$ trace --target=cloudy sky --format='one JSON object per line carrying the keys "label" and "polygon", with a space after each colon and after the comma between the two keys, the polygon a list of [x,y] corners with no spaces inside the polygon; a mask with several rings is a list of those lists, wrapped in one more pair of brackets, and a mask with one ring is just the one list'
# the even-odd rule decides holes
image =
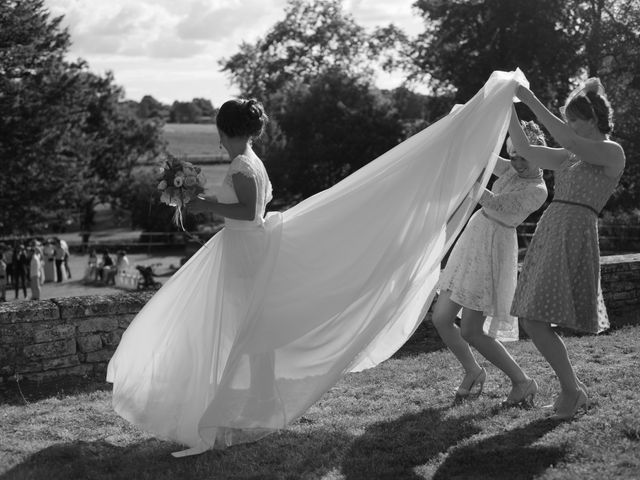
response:
{"label": "cloudy sky", "polygon": [[[99,74],[112,70],[117,84],[125,88],[126,98],[138,100],[147,93],[166,104],[176,100],[190,100],[196,97],[209,98],[216,107],[237,92],[224,74],[219,71],[218,59],[230,56],[238,51],[238,46],[243,40],[252,43],[283,17],[286,0],[45,0],[45,4],[54,16],[64,15],[63,25],[69,28],[72,41],[71,60],[80,57],[88,61],[92,71]],[[412,9],[413,0],[344,0],[345,9],[353,15],[357,23],[368,29],[391,22],[404,29],[407,34],[414,35],[422,30],[422,21]],[[399,82],[397,77],[380,75],[378,83],[382,87],[393,87]]]}

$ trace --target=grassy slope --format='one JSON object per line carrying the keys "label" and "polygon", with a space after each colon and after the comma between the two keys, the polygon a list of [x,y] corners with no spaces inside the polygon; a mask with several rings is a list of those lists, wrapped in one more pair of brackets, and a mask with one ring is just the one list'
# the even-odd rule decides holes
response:
{"label": "grassy slope", "polygon": [[[580,376],[589,387],[594,406],[587,414],[565,424],[549,419],[546,409],[500,409],[498,405],[509,389],[508,381],[493,367],[488,367],[489,379],[480,400],[453,407],[450,400],[461,374],[450,353],[435,339],[433,330],[424,325],[394,357],[371,370],[346,376],[290,427],[254,444],[235,447],[223,452],[211,451],[196,457],[173,459],[169,454],[180,446],[156,439],[134,428],[111,411],[109,389],[103,386],[45,396],[26,405],[15,392],[0,405],[0,479],[44,478],[49,479],[231,479],[235,478],[330,479],[447,479],[451,478],[522,479],[640,479],[640,421],[638,417],[640,374],[640,327],[627,327],[602,336],[568,337],[566,342]],[[540,383],[538,404],[550,402],[557,388],[552,372],[528,340],[507,345],[521,363]]]}

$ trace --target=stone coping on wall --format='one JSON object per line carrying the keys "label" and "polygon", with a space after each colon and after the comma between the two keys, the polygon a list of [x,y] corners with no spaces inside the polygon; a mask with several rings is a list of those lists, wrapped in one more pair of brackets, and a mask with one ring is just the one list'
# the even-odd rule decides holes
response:
{"label": "stone coping on wall", "polygon": [[0,304],[0,385],[13,380],[23,380],[45,381],[60,376],[102,376],[108,362],[116,348],[123,333],[131,321],[152,296],[154,292],[141,292],[110,295],[97,295]]}

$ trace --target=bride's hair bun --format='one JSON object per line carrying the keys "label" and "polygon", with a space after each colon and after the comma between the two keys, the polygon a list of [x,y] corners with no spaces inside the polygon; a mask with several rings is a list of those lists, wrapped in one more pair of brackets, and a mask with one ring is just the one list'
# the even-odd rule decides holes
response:
{"label": "bride's hair bun", "polygon": [[231,137],[246,136],[253,138],[261,136],[268,121],[268,118],[261,103],[256,98],[250,99],[236,99],[225,102],[220,108],[216,117],[216,124],[219,130]]}

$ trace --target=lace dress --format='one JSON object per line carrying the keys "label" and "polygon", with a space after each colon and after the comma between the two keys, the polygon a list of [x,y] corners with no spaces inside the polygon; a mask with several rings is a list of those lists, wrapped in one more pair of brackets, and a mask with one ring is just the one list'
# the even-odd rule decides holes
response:
{"label": "lace dress", "polygon": [[598,333],[610,327],[603,299],[600,282],[600,260],[597,225],[599,212],[604,206],[618,184],[621,175],[616,178],[607,177],[603,167],[580,161],[573,153],[561,169],[556,172],[554,199],[538,222],[532,241],[528,248],[512,306],[512,314],[532,320],[538,320],[589,333]]}
{"label": "lace dress", "polygon": [[543,178],[522,178],[506,162],[500,161],[493,172],[500,177],[495,181],[491,192],[486,189],[479,201],[483,208],[474,214],[454,247],[439,280],[439,289],[451,291],[451,300],[464,307],[483,312],[487,318],[484,326],[487,334],[504,341],[518,340],[518,320],[509,314],[517,277],[517,240],[516,227],[543,204],[547,196],[547,190]]}
{"label": "lace dress", "polygon": [[[264,415],[254,407],[261,401],[274,399],[272,353],[241,356],[239,347],[252,327],[251,323],[256,317],[253,310],[264,293],[265,280],[273,267],[280,229],[281,214],[271,214],[263,219],[266,204],[271,200],[272,188],[264,166],[257,157],[241,155],[233,159],[217,195],[220,203],[237,203],[232,177],[239,173],[255,180],[257,189],[255,218],[250,221],[226,219],[224,228],[184,265],[146,305],[126,330],[117,349],[108,366],[107,380],[113,383],[113,407],[121,416],[161,437],[174,439],[192,447],[202,445],[202,438],[208,438],[207,447],[221,447],[240,442],[234,422],[243,427],[248,426],[232,403],[253,410],[249,416],[252,422],[267,426],[282,425],[283,420],[272,412],[282,411],[270,406]],[[249,389],[238,390],[228,372],[237,367],[238,362],[246,362],[246,379]],[[232,394],[237,391],[242,391],[242,398]],[[207,410],[214,400],[215,408]],[[222,425],[230,428],[215,428]]]}

